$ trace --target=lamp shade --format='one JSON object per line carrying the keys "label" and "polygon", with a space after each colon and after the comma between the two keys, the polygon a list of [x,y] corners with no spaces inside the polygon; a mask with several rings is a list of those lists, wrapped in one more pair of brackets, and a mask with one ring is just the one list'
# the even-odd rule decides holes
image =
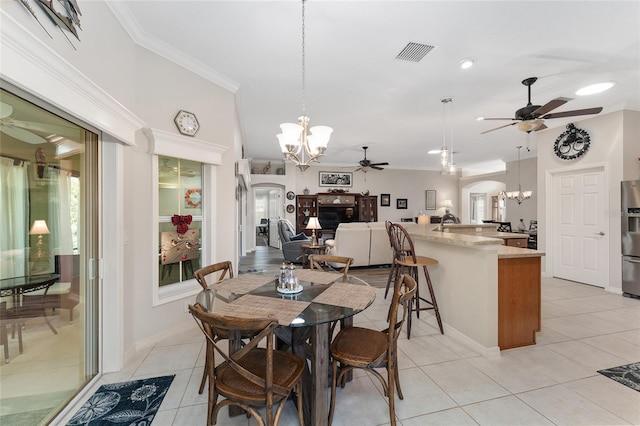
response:
{"label": "lamp shade", "polygon": [[441,207],[448,208],[453,208],[452,200],[448,199],[442,202]]}
{"label": "lamp shade", "polygon": [[321,229],[321,226],[317,217],[310,217],[308,222],[306,226],[306,229]]}
{"label": "lamp shade", "polygon": [[49,234],[50,232],[45,221],[46,220],[35,220],[29,233],[33,235],[40,235]]}

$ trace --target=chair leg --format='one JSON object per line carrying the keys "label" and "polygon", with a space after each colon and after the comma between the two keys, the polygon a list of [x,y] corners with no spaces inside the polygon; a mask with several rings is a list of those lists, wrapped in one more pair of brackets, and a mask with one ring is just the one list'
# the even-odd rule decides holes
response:
{"label": "chair leg", "polygon": [[431,301],[434,310],[441,334],[443,334],[443,327],[442,322],[437,303],[435,295],[430,278],[427,267],[425,265],[424,270],[428,288],[430,293]]}
{"label": "chair leg", "polygon": [[298,418],[300,426],[304,426],[304,416],[303,401],[303,397],[302,393],[303,391],[302,380],[300,380],[297,385],[296,388],[297,402],[298,414]]}
{"label": "chair leg", "polygon": [[330,406],[328,424],[331,426],[334,413],[335,403],[336,392],[337,380],[337,361],[332,359],[332,378],[331,387]]}
{"label": "chair leg", "polygon": [[[419,287],[418,274],[416,273],[417,269],[416,267],[409,267],[409,274],[416,282],[416,292],[414,296],[408,302],[407,328],[407,339],[410,339],[412,322],[413,312],[415,311],[418,318],[420,309],[419,306]],[[401,268],[400,274],[404,273],[404,268]]]}
{"label": "chair leg", "polygon": [[387,378],[388,384],[387,386],[388,390],[389,405],[389,409],[390,425],[395,426],[396,425],[395,414],[395,399],[394,392],[396,384],[395,383],[395,372],[396,366],[392,359],[387,366],[388,380]]}
{"label": "chair leg", "polygon": [[206,343],[206,347],[205,366],[203,370],[203,375],[198,393],[201,394],[203,393],[205,384],[207,379],[208,374],[209,356],[210,358],[209,349],[209,342],[207,339]]}
{"label": "chair leg", "polygon": [[9,352],[8,335],[5,324],[3,324],[0,329],[0,342],[4,347],[4,351],[5,363],[9,363]]}
{"label": "chair leg", "polygon": [[396,278],[397,280],[397,274],[398,268],[394,258],[394,262],[392,264],[388,278],[388,280],[386,286],[384,298],[386,299],[386,298],[388,294],[391,283],[393,282],[395,283]]}
{"label": "chair leg", "polygon": [[23,348],[22,329],[19,323],[17,327],[17,329],[19,348],[19,353],[22,354],[23,352]]}

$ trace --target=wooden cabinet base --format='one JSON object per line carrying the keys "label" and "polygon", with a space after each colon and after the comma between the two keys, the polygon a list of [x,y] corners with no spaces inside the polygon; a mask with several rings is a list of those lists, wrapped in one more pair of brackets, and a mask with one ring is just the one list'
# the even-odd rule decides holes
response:
{"label": "wooden cabinet base", "polygon": [[535,333],[540,330],[541,322],[541,257],[525,257],[523,258],[507,258],[498,260],[498,345],[501,350],[536,344]]}

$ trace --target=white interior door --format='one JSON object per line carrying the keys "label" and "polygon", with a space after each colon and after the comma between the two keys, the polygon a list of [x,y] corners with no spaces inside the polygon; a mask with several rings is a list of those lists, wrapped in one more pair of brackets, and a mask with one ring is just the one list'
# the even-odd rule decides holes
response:
{"label": "white interior door", "polygon": [[572,171],[555,175],[553,181],[553,195],[552,220],[554,232],[552,237],[553,257],[553,276],[565,279],[602,287],[608,286],[607,262],[609,243],[604,212],[607,205],[604,170],[599,168],[582,171]]}

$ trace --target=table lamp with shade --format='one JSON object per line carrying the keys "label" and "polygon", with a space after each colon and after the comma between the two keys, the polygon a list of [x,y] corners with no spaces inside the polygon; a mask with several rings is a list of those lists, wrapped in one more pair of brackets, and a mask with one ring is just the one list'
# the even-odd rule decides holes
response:
{"label": "table lamp with shade", "polygon": [[452,200],[448,199],[447,199],[443,201],[440,207],[445,209],[445,214],[446,214],[450,213],[450,209],[453,208]]}
{"label": "table lamp with shade", "polygon": [[316,230],[320,230],[321,226],[317,217],[310,217],[305,229],[311,229],[312,231],[312,245],[315,246],[317,245],[317,241]]}
{"label": "table lamp with shade", "polygon": [[43,235],[50,233],[45,220],[35,220],[29,233],[29,234],[33,235],[37,235],[38,237],[36,245],[37,249],[36,253],[36,257],[42,257],[43,253],[42,247],[43,245]]}

